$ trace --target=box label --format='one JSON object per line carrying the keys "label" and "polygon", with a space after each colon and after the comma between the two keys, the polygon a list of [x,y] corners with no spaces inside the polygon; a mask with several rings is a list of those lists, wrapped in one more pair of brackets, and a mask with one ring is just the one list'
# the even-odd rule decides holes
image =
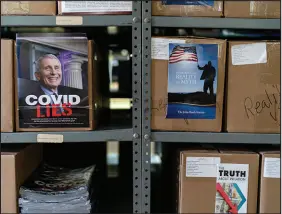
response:
{"label": "box label", "polygon": [[280,163],[280,158],[265,158],[264,163],[264,175],[262,175],[266,178],[280,178],[280,172],[281,168],[280,165],[281,161]]}
{"label": "box label", "polygon": [[164,60],[168,60],[169,58],[169,43],[178,43],[185,44],[185,41],[187,40],[180,39],[176,39],[158,38],[152,38],[151,43],[151,58],[153,59]]}
{"label": "box label", "polygon": [[216,173],[217,167],[216,167],[220,162],[220,157],[187,157],[186,160],[186,177],[216,177],[217,173],[217,171]]}
{"label": "box label", "polygon": [[82,25],[83,23],[83,17],[79,16],[56,16],[56,25],[63,25],[61,26],[70,25]]}
{"label": "box label", "polygon": [[248,188],[249,166],[248,164],[217,164],[217,174],[216,189],[217,191],[216,196],[215,213],[247,213],[247,204]]}
{"label": "box label", "polygon": [[267,52],[266,43],[255,43],[251,44],[246,44],[236,45],[232,46],[231,50],[232,64],[233,65],[247,65],[252,64],[267,63]]}
{"label": "box label", "polygon": [[57,134],[38,134],[37,137],[37,142],[44,143],[63,143],[64,140],[63,135]]}
{"label": "box label", "polygon": [[216,119],[216,100],[217,84],[218,62],[218,44],[180,44],[170,43],[169,46],[168,79],[168,101],[166,118],[191,119]]}
{"label": "box label", "polygon": [[194,5],[201,6],[214,6],[214,0],[200,0],[196,1],[198,0],[193,1],[185,0],[162,0],[162,3],[165,5],[191,5],[196,6]]}
{"label": "box label", "polygon": [[81,12],[96,13],[101,13],[122,12],[131,12],[132,10],[132,1],[61,1],[61,8],[63,13],[73,13],[77,12],[77,13]]}
{"label": "box label", "polygon": [[18,118],[19,124],[19,128],[86,128],[90,126],[90,107],[89,98],[93,95],[88,92],[88,77],[90,72],[88,70],[88,40],[85,34],[45,34],[18,34],[16,39],[17,79]]}

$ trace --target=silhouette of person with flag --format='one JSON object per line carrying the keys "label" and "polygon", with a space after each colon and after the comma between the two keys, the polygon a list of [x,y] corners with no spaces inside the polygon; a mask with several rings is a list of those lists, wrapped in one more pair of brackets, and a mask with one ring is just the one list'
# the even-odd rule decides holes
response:
{"label": "silhouette of person with flag", "polygon": [[203,72],[201,76],[200,80],[204,80],[204,84],[203,89],[204,93],[208,94],[207,93],[208,89],[209,91],[210,96],[214,96],[214,90],[213,85],[216,74],[216,70],[215,69],[212,65],[212,62],[210,61],[208,61],[208,65],[207,63],[204,67],[200,67],[198,64],[198,69],[201,70],[203,70]]}

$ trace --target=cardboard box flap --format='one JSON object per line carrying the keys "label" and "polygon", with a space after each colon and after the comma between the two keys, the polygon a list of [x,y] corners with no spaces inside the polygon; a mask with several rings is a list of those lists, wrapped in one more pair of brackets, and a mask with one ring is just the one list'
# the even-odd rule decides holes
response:
{"label": "cardboard box flap", "polygon": [[17,154],[16,159],[16,169],[22,169],[16,171],[17,179],[18,182],[17,183],[18,187],[27,179],[38,166],[41,163],[43,155],[43,149],[42,144],[34,144],[36,145],[32,145],[28,146],[23,150]]}
{"label": "cardboard box flap", "polygon": [[218,44],[226,42],[228,40],[223,39],[211,38],[195,36],[152,36],[152,39],[156,38],[163,39],[181,39],[186,40],[186,43],[189,43],[190,41],[194,43],[199,42],[199,44],[202,44],[203,39],[205,41],[209,41],[216,42],[216,44]]}
{"label": "cardboard box flap", "polygon": [[275,150],[267,150],[269,151],[266,150],[264,151],[259,151],[259,154],[267,156],[268,155],[279,155],[280,157],[281,151]]}
{"label": "cardboard box flap", "polygon": [[238,41],[232,40],[228,40],[228,44],[230,45],[245,44],[260,43],[275,44],[280,45],[280,41],[274,40],[242,40]]}
{"label": "cardboard box flap", "polygon": [[4,148],[1,152],[1,158],[8,159],[6,160],[11,160],[13,159],[15,174],[18,188],[37,167],[42,160],[43,152],[42,148],[43,150],[42,144],[31,144],[33,145],[23,146],[18,146],[11,148]]}
{"label": "cardboard box flap", "polygon": [[198,154],[203,153],[218,153],[218,150],[214,149],[210,148],[212,149],[198,148],[194,148],[196,149],[191,148],[191,149],[183,151],[181,151],[181,154],[186,155],[194,154],[194,153]]}
{"label": "cardboard box flap", "polygon": [[52,0],[48,0],[50,1],[1,1],[1,15],[56,15],[56,2]]}
{"label": "cardboard box flap", "polygon": [[261,168],[259,194],[260,194],[259,201],[259,208],[258,213],[281,213],[281,191],[280,193],[281,187],[281,168],[280,151],[276,150],[271,150],[271,148],[268,150],[263,148],[263,151],[258,151],[261,156]]}
{"label": "cardboard box flap", "polygon": [[5,152],[1,152],[1,195],[5,197],[1,197],[1,213],[18,213],[18,200],[19,188],[31,174],[38,166],[42,160],[42,144],[32,144],[23,148],[23,146],[18,147],[14,148],[4,148]]}
{"label": "cardboard box flap", "polygon": [[224,1],[224,13],[225,17],[250,18],[280,18],[280,1]]}
{"label": "cardboard box flap", "polygon": [[14,80],[13,75],[14,77],[13,60],[13,40],[3,39],[1,37],[1,54],[2,52],[1,59],[1,132],[13,132],[14,128],[14,95],[13,97],[14,91]]}
{"label": "cardboard box flap", "polygon": [[235,147],[234,149],[231,145],[231,147],[227,148],[228,147],[218,148],[220,153],[225,154],[257,154],[256,152],[248,150],[249,149]]}

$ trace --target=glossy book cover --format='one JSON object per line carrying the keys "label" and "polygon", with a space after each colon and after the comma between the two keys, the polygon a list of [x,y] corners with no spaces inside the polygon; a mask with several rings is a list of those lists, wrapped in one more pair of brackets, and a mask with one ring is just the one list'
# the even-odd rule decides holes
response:
{"label": "glossy book cover", "polygon": [[89,113],[90,105],[89,92],[88,88],[89,84],[88,47],[88,40],[85,34],[50,34],[18,34],[16,40],[17,91],[18,112],[18,122],[19,129],[32,128],[85,128],[90,127]]}
{"label": "glossy book cover", "polygon": [[218,61],[218,44],[169,44],[168,78],[168,102],[166,118],[201,119],[216,119],[216,101],[217,83]]}
{"label": "glossy book cover", "polygon": [[162,3],[165,5],[184,5],[189,6],[187,5],[196,6],[214,6],[214,0],[196,0],[192,1],[186,0],[162,0]]}

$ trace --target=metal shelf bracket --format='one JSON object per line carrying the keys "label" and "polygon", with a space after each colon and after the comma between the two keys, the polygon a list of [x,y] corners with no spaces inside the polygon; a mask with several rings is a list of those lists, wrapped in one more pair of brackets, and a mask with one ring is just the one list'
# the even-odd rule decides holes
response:
{"label": "metal shelf bracket", "polygon": [[134,102],[133,101],[132,112],[133,136],[132,140],[133,146],[133,178],[133,213],[142,213],[142,162],[141,154],[142,144],[142,140],[140,137],[142,133],[141,121],[142,111],[142,107],[141,98],[142,94],[141,87],[141,81],[142,77],[141,74],[141,70],[142,62],[140,52],[141,54],[141,28],[141,1],[133,1],[132,16],[132,62],[132,94]]}
{"label": "metal shelf bracket", "polygon": [[142,137],[143,135],[142,143],[142,213],[150,213],[150,202],[151,188],[150,183],[151,177],[150,179],[151,172],[150,168],[151,160],[151,143],[150,139],[151,133],[151,125],[150,127],[151,119],[151,75],[150,71],[151,63],[151,1],[142,1],[142,21],[143,19],[142,26]]}

